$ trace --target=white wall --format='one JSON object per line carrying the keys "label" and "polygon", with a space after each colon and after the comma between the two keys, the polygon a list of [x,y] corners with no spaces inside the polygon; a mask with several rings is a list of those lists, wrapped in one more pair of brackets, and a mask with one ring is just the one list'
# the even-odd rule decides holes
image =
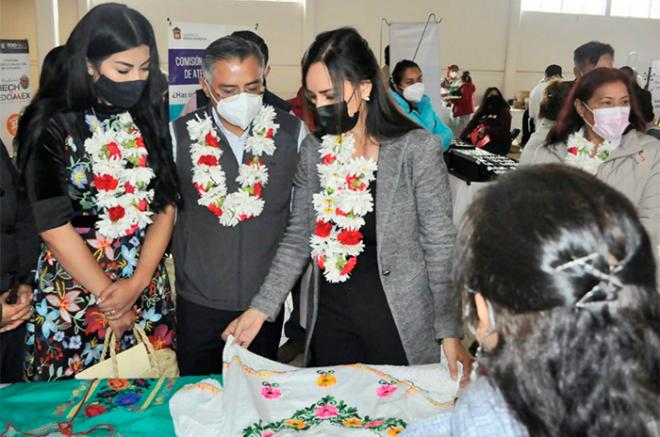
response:
{"label": "white wall", "polygon": [[[479,92],[490,86],[506,87],[506,95],[512,98],[517,90],[530,89],[541,77],[546,66],[551,63],[560,63],[570,78],[572,70],[572,50],[588,40],[600,40],[612,44],[616,51],[616,65],[625,65],[629,51],[639,52],[638,68],[645,70],[653,59],[660,59],[660,20],[518,12],[520,0],[304,0],[300,2],[241,0],[123,0],[126,4],[139,10],[150,20],[156,32],[162,62],[166,62],[167,36],[166,19],[245,25],[247,29],[259,22],[259,33],[269,42],[272,71],[268,87],[285,98],[293,97],[300,83],[299,61],[316,33],[342,26],[356,26],[379,56],[381,17],[393,21],[424,21],[431,11],[441,20],[441,61],[444,66],[455,63],[471,71]],[[0,0],[0,37],[30,37],[32,46],[36,34],[35,5],[44,0]],[[63,42],[88,5],[93,6],[106,0],[60,0],[60,35]],[[387,44],[387,27],[385,27],[383,45]]]}

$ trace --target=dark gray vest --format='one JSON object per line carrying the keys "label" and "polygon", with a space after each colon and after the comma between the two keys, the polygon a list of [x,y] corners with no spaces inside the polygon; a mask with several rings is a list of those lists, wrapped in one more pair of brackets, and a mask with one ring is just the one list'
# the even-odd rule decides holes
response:
{"label": "dark gray vest", "polygon": [[[280,126],[275,137],[276,150],[273,156],[262,156],[268,169],[269,180],[263,191],[264,209],[260,216],[240,223],[234,227],[222,226],[215,215],[205,207],[197,204],[198,195],[192,183],[192,166],[190,154],[190,140],[186,126],[187,121],[197,116],[201,118],[211,114],[211,107],[207,106],[174,121],[173,130],[177,145],[176,160],[183,205],[178,211],[173,240],[173,252],[175,265],[177,293],[187,300],[206,307],[230,311],[240,311],[246,309],[264,280],[288,221],[294,176],[298,161],[298,139],[302,123],[291,115],[276,108],[276,121]],[[226,138],[216,126],[216,130],[223,153],[219,161],[226,175],[228,192],[237,191],[238,164]],[[244,153],[244,163],[252,156],[248,153]]]}

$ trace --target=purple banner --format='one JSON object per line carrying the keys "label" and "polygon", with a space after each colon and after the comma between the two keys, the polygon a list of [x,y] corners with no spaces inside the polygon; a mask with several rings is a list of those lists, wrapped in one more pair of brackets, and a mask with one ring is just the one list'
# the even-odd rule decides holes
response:
{"label": "purple banner", "polygon": [[169,81],[170,85],[189,85],[198,84],[201,76],[202,65],[202,56],[205,49],[174,49],[170,48],[168,51],[168,57]]}

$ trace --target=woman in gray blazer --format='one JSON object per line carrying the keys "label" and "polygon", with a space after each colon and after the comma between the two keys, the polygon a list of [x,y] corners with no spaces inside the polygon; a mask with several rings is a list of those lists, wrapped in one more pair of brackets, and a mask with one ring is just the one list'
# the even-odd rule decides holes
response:
{"label": "woman in gray blazer", "polygon": [[455,378],[457,360],[469,367],[471,360],[462,347],[461,297],[451,281],[450,268],[455,232],[447,173],[438,139],[403,116],[389,99],[375,58],[367,43],[354,29],[343,28],[319,35],[303,59],[303,84],[310,100],[316,106],[317,122],[325,135],[320,143],[317,135],[310,134],[303,143],[296,177],[293,212],[288,227],[263,285],[248,310],[228,327],[223,336],[233,335],[240,344],[249,345],[265,321],[276,317],[287,295],[307,265],[310,278],[308,290],[303,290],[306,300],[306,363],[321,366],[360,362],[403,365],[439,362],[441,343]]}

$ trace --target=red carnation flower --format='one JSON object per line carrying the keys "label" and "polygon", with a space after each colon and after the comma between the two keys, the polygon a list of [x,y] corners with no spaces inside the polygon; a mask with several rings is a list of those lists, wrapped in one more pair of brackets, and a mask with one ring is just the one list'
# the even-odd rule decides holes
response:
{"label": "red carnation flower", "polygon": [[263,187],[261,183],[256,183],[253,188],[253,193],[252,193],[254,197],[260,198],[262,194]]}
{"label": "red carnation flower", "polygon": [[135,142],[138,148],[142,148],[146,147],[144,143],[144,141],[143,137],[140,136],[135,139]]}
{"label": "red carnation flower", "polygon": [[116,142],[111,142],[107,144],[106,143],[106,147],[109,158],[114,158],[121,159],[122,156],[119,147]]}
{"label": "red carnation flower", "polygon": [[141,155],[139,159],[137,167],[146,167],[147,163],[147,156],[145,155]]}
{"label": "red carnation flower", "polygon": [[331,232],[333,227],[332,223],[320,220],[316,222],[316,226],[315,235],[319,236],[320,237],[325,238],[329,236]]}
{"label": "red carnation flower", "polygon": [[217,139],[210,131],[205,137],[205,141],[208,146],[218,148],[219,146],[219,144]]}
{"label": "red carnation flower", "polygon": [[269,138],[273,138],[274,134],[274,129],[272,128],[270,128],[267,132],[265,137],[271,139]]}
{"label": "red carnation flower", "polygon": [[345,245],[349,245],[351,246],[359,244],[362,241],[363,235],[361,232],[352,230],[344,230],[338,234],[337,238],[339,242]]}
{"label": "red carnation flower", "polygon": [[218,217],[222,215],[223,213],[222,209],[220,208],[215,204],[211,204],[206,207],[214,214],[214,215]]}
{"label": "red carnation flower", "polygon": [[322,160],[325,165],[329,165],[333,163],[336,159],[336,156],[332,154],[328,154],[328,155],[323,156]]}
{"label": "red carnation flower", "polygon": [[214,166],[218,165],[218,161],[216,157],[212,155],[202,155],[198,160],[197,164],[200,165]]}
{"label": "red carnation flower", "polygon": [[361,181],[359,177],[350,175],[346,177],[346,181],[349,189],[355,191],[364,191],[366,188],[366,184],[365,184]]}
{"label": "red carnation flower", "polygon": [[112,207],[108,209],[109,216],[111,221],[115,222],[119,220],[125,216],[125,210],[122,206],[118,205],[119,206]]}
{"label": "red carnation flower", "polygon": [[319,256],[316,258],[316,262],[319,268],[321,269],[325,269],[325,265],[324,258],[323,256]]}
{"label": "red carnation flower", "polygon": [[100,176],[96,175],[94,177],[94,184],[98,190],[108,191],[116,189],[118,185],[118,180],[110,175],[106,174]]}
{"label": "red carnation flower", "polygon": [[577,147],[573,146],[573,147],[568,148],[568,153],[572,154],[573,155],[577,156]]}
{"label": "red carnation flower", "polygon": [[357,258],[355,257],[350,257],[347,261],[340,273],[342,275],[346,275],[350,274],[355,267],[357,263]]}
{"label": "red carnation flower", "polygon": [[125,182],[124,187],[124,189],[125,193],[130,194],[134,193],[135,191],[135,187],[128,182]]}
{"label": "red carnation flower", "polygon": [[145,211],[147,210],[149,206],[149,202],[145,199],[143,199],[138,202],[137,207],[140,211]]}

